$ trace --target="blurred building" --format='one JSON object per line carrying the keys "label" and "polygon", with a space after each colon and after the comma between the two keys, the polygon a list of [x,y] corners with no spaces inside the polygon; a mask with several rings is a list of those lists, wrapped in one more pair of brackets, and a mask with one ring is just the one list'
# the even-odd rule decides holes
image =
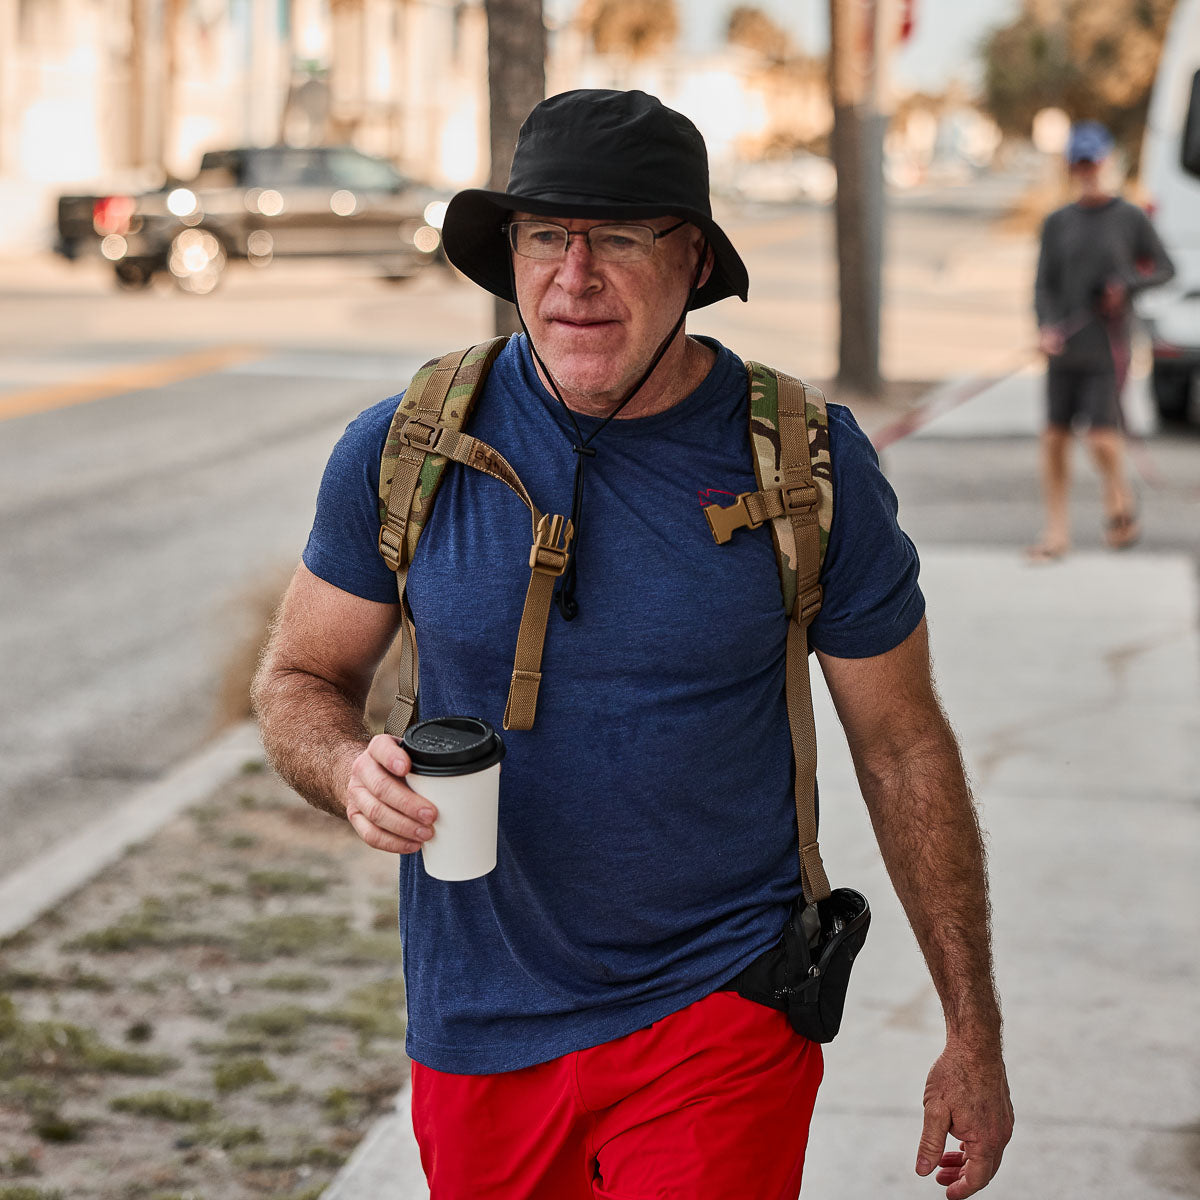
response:
{"label": "blurred building", "polygon": [[[204,149],[284,141],[295,144],[353,143],[364,151],[389,157],[409,176],[449,188],[482,181],[488,173],[486,23],[482,0],[0,0],[0,250],[28,249],[50,244],[55,198],[60,192],[155,186],[166,176],[191,176]],[[686,55],[672,42],[645,53],[632,48],[600,54],[580,26],[568,19],[550,30],[547,87],[550,94],[574,87],[641,87],[690,114],[707,137],[716,181],[735,178],[745,162],[821,148],[833,121],[823,59],[794,54],[785,61],[732,46],[705,56]],[[894,126],[893,157],[927,166],[949,112],[935,105],[913,120],[903,108]]]}
{"label": "blurred building", "polygon": [[347,141],[391,158],[412,175],[449,185],[475,179],[481,171],[486,121],[486,27],[481,4],[441,0],[0,0],[0,246],[12,249],[49,241],[54,196],[63,190],[153,186],[169,175],[189,177],[205,149],[287,141],[309,144]]}

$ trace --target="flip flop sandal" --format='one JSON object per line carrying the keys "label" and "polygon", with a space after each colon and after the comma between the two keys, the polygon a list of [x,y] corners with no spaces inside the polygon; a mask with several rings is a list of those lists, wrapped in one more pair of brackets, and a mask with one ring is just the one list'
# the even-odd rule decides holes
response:
{"label": "flip flop sandal", "polygon": [[1045,543],[1039,543],[1026,549],[1025,553],[1027,561],[1037,564],[1048,563],[1058,561],[1066,555],[1068,547],[1061,547]]}
{"label": "flip flop sandal", "polygon": [[1109,519],[1106,526],[1106,539],[1109,546],[1114,549],[1125,549],[1136,543],[1140,536],[1140,528],[1136,516],[1131,513],[1119,513]]}

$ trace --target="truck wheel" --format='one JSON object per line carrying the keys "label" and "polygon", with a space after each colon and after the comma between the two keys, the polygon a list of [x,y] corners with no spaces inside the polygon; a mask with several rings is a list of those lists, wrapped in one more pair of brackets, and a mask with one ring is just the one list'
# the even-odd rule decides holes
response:
{"label": "truck wheel", "polygon": [[1190,368],[1174,364],[1155,362],[1152,369],[1151,383],[1154,400],[1160,419],[1167,424],[1183,424],[1188,420],[1193,381]]}
{"label": "truck wheel", "polygon": [[215,289],[225,269],[227,258],[223,245],[211,231],[201,228],[191,228],[180,231],[171,241],[167,257],[168,268],[178,288],[183,292],[196,295],[207,295]]}
{"label": "truck wheel", "polygon": [[153,271],[143,263],[131,261],[122,261],[115,264],[114,269],[114,275],[119,289],[127,291],[141,291],[149,287],[153,279]]}

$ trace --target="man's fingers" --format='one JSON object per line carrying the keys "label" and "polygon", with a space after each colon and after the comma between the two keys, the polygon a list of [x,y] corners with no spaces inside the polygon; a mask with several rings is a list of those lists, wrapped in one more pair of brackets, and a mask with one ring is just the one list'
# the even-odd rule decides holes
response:
{"label": "man's fingers", "polygon": [[348,815],[348,820],[355,832],[363,842],[372,847],[387,853],[402,854],[413,853],[421,848],[422,843],[399,837],[375,826],[359,811],[350,811]]}
{"label": "man's fingers", "polygon": [[946,1191],[946,1200],[964,1200],[985,1188],[993,1177],[998,1165],[991,1155],[967,1154],[965,1168],[961,1171],[958,1179],[950,1184]]}
{"label": "man's fingers", "polygon": [[422,806],[414,814],[397,806],[389,800],[383,800],[369,783],[352,779],[348,789],[347,806],[347,817],[358,813],[372,825],[389,834],[413,841],[419,844],[433,836],[432,817],[424,817],[424,813],[433,811]]}
{"label": "man's fingers", "polygon": [[928,1176],[942,1157],[945,1150],[945,1143],[950,1124],[950,1112],[948,1106],[939,1101],[930,1101],[925,1106],[922,1134],[919,1145],[916,1166],[916,1173],[921,1176]]}
{"label": "man's fingers", "polygon": [[354,764],[348,788],[352,793],[356,787],[363,789],[379,803],[424,825],[431,826],[436,819],[437,811],[434,805],[412,790],[403,779],[397,777],[378,762],[374,756],[367,754],[360,757]]}

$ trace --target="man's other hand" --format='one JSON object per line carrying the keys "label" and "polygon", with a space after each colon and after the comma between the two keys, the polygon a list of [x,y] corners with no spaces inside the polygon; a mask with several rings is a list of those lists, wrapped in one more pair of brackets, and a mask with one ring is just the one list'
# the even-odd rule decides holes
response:
{"label": "man's other hand", "polygon": [[346,791],[345,808],[347,819],[357,834],[366,844],[389,853],[412,854],[433,836],[437,810],[433,804],[407,786],[405,779],[411,767],[410,759],[394,737],[377,734],[353,762]]}
{"label": "man's other hand", "polygon": [[1062,353],[1065,344],[1061,329],[1055,326],[1044,326],[1039,329],[1039,350],[1048,357],[1054,357]]}
{"label": "man's other hand", "polygon": [[[917,1175],[927,1176],[937,1167],[936,1183],[945,1187],[947,1200],[964,1200],[986,1187],[998,1169],[1013,1128],[1013,1114],[1003,1062],[999,1050],[978,1051],[950,1040],[928,1075],[924,1096],[924,1122],[916,1166]],[[945,1151],[947,1135],[959,1140],[959,1150]]]}

